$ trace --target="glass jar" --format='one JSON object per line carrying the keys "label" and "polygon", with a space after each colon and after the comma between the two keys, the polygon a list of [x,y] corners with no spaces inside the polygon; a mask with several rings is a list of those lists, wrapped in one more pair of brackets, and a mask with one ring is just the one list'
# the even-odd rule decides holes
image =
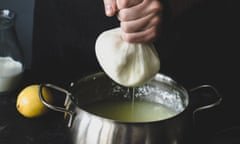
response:
{"label": "glass jar", "polygon": [[23,52],[20,45],[15,28],[15,21],[16,13],[8,9],[0,9],[0,94],[12,91],[16,88],[20,81],[23,73],[24,71],[24,59]]}

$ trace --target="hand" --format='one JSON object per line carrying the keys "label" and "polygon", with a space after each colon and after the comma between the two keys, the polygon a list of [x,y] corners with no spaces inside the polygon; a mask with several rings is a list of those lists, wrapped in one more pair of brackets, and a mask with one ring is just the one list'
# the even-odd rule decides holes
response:
{"label": "hand", "polygon": [[118,17],[120,21],[120,25],[122,30],[122,36],[123,40],[133,43],[143,43],[152,42],[158,35],[158,31],[160,24],[162,7],[160,2],[157,0],[105,0],[104,3],[105,4],[105,8],[111,7],[109,14],[106,10],[106,15],[108,16],[112,16],[116,14],[118,11]]}
{"label": "hand", "polygon": [[104,0],[105,13],[107,17],[108,15],[109,17],[114,16],[117,12],[118,10],[116,0]]}

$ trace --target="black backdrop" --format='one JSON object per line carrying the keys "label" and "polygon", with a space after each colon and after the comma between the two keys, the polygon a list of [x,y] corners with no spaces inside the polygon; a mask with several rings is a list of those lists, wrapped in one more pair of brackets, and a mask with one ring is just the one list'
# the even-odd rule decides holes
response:
{"label": "black backdrop", "polygon": [[[156,43],[160,56],[161,62],[161,68],[160,72],[170,76],[180,83],[188,89],[203,84],[210,84],[216,87],[223,98],[223,104],[212,113],[210,111],[205,120],[212,118],[211,122],[213,128],[216,129],[238,125],[240,124],[239,119],[240,108],[237,100],[240,96],[238,87],[239,77],[238,69],[239,65],[239,58],[237,50],[239,48],[238,41],[239,37],[237,19],[238,12],[232,0],[203,0],[197,4],[176,15],[171,14],[170,6],[166,1],[162,27],[162,32]],[[103,4],[101,0],[36,0],[35,7],[33,42],[33,62],[32,68],[36,73],[36,81],[53,82],[61,84],[66,84],[79,78],[87,74],[101,70],[96,60],[94,48],[96,37],[105,30],[115,27],[119,25],[117,17],[109,18],[104,15]]]}

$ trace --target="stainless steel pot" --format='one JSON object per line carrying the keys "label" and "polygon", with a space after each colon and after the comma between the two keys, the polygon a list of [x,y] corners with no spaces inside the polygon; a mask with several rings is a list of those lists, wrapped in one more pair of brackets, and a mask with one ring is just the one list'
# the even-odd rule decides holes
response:
{"label": "stainless steel pot", "polygon": [[[204,91],[207,89],[211,90],[213,93],[212,97],[216,97],[216,99],[213,103],[195,108],[191,106],[191,98],[189,95],[187,90],[169,77],[162,74],[158,74],[149,82],[143,86],[136,89],[136,95],[135,99],[163,104],[177,111],[177,115],[171,117],[166,119],[146,122],[126,122],[109,119],[90,113],[84,109],[84,106],[104,100],[111,99],[117,100],[122,99],[131,99],[131,96],[128,94],[129,88],[123,87],[115,83],[110,79],[104,73],[100,72],[86,77],[72,84],[68,91],[52,84],[41,84],[39,91],[40,98],[44,105],[45,105],[51,109],[57,111],[64,112],[66,121],[68,124],[70,136],[73,144],[186,144],[191,143],[190,139],[193,133],[192,128],[193,124],[193,113],[197,111],[210,108],[220,104],[221,100],[222,100],[217,91],[214,87],[207,85],[199,86],[191,91]],[[66,94],[66,98],[64,107],[58,107],[47,103],[44,99],[41,92],[44,86],[60,91]]]}

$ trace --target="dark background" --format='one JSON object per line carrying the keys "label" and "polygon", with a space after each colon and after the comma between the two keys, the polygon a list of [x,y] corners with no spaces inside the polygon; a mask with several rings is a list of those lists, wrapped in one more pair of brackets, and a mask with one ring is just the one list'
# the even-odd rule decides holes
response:
{"label": "dark background", "polygon": [[[217,132],[232,129],[239,129],[240,125],[239,84],[239,55],[238,50],[239,46],[238,15],[239,14],[237,6],[233,0],[197,0],[193,1],[185,0],[181,3],[178,1],[171,0],[169,1],[164,1],[164,9],[161,34],[155,43],[160,56],[161,64],[160,73],[166,74],[184,86],[188,90],[199,85],[208,84],[212,85],[218,90],[220,95],[223,99],[222,103],[218,107],[202,112],[198,114],[198,128],[200,133],[208,135],[208,140],[214,137]],[[25,85],[31,83],[50,82],[67,88],[70,82],[75,81],[84,76],[101,70],[96,60],[94,47],[97,36],[102,32],[113,27],[117,27],[119,23],[116,17],[109,18],[104,15],[103,4],[101,0],[73,0],[69,1],[63,0],[36,0],[34,10],[32,52],[32,64],[30,69],[26,76],[27,81]],[[58,125],[54,125],[55,119],[53,118],[48,121],[42,119],[33,121],[24,119],[22,120],[18,114],[17,118],[13,116],[9,119],[19,119],[19,124],[16,124],[3,135],[5,139],[9,139],[12,133],[18,133],[17,129],[26,129],[21,135],[32,134],[24,139],[16,138],[21,141],[36,143],[57,142],[51,138],[47,139],[42,138],[50,135],[54,138],[64,137],[62,133],[55,133],[63,127]],[[12,107],[8,110],[3,111],[4,114],[10,111],[14,111],[14,96],[13,99],[2,102],[5,107],[9,101]],[[47,133],[41,137],[36,138],[39,134],[36,130]],[[39,127],[43,121],[48,124],[43,127]],[[234,138],[239,137],[240,132],[237,131]],[[14,143],[13,139],[5,144]],[[231,144],[228,140],[227,144]]]}
{"label": "dark background", "polygon": [[[215,86],[224,100],[222,104],[216,111],[206,116],[206,119],[210,119],[213,129],[219,129],[239,124],[239,104],[237,100],[239,96],[238,87],[239,76],[238,72],[239,62],[239,58],[237,50],[239,48],[238,39],[239,37],[237,20],[238,14],[237,9],[232,0],[203,0],[201,1],[197,0],[193,1],[183,0],[182,3],[175,1],[163,1],[164,7],[162,25],[160,36],[155,43],[158,49],[161,61],[161,67],[160,72],[170,76],[178,82],[188,89],[204,84],[209,84]],[[105,17],[102,1],[90,0],[85,1],[71,0],[71,2],[63,0],[37,0],[35,10],[33,45],[33,68],[42,73],[37,75],[44,75],[45,81],[53,81],[61,84],[76,80],[85,75],[101,70],[96,60],[94,48],[96,39],[99,34],[105,30],[118,26],[119,23],[116,17],[111,18]]]}
{"label": "dark background", "polygon": [[[223,99],[222,105],[213,112],[209,112],[209,114],[203,118],[204,123],[209,120],[214,130],[234,126],[240,124],[239,119],[240,107],[237,100],[239,96],[238,84],[239,78],[238,68],[239,66],[239,58],[237,50],[239,48],[238,39],[238,25],[237,21],[238,13],[234,1],[214,0],[191,1],[187,0],[182,0],[182,3],[175,1],[163,1],[164,7],[161,33],[155,44],[158,49],[161,61],[161,67],[160,72],[165,74],[171,77],[188,89],[204,84],[210,84],[217,88]],[[85,75],[101,70],[96,60],[94,47],[96,38],[101,32],[120,25],[116,17],[109,18],[104,15],[103,1],[89,0],[84,1],[76,0],[67,1],[63,0],[37,0],[35,3],[35,8],[33,38],[33,62],[32,69],[37,72],[36,81],[41,81],[53,82],[60,85],[67,86],[71,81],[75,81]]]}
{"label": "dark background", "polygon": [[[231,102],[228,107],[238,107],[237,99],[239,94],[238,89],[239,73],[238,75],[239,58],[237,50],[239,48],[238,39],[239,39],[237,18],[238,12],[234,1],[228,0],[210,0],[194,1],[182,0],[182,3],[171,0],[169,1],[163,1],[164,9],[160,36],[155,43],[158,49],[161,61],[161,67],[160,72],[170,76],[188,89],[203,84],[210,84],[215,86],[220,92],[226,103]],[[36,71],[38,76],[45,76],[39,80],[50,81],[56,81],[61,84],[76,80],[85,75],[101,70],[97,62],[95,55],[95,40],[100,33],[108,29],[118,26],[119,23],[116,17],[109,18],[105,16],[102,1],[88,0],[84,1],[74,0],[69,1],[61,0],[36,0],[35,5],[33,40],[33,61],[32,69]],[[225,113],[225,119],[230,115],[236,115],[236,112]]]}

